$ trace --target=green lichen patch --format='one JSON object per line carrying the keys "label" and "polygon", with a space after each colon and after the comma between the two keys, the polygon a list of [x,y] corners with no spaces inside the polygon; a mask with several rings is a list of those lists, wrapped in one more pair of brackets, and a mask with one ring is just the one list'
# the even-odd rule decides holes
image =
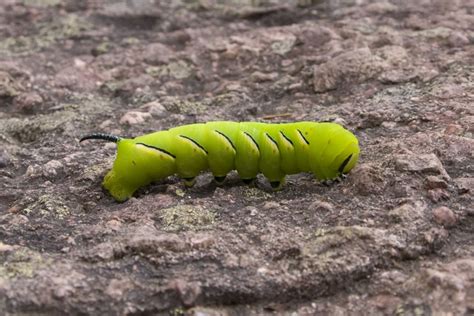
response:
{"label": "green lichen patch", "polygon": [[186,114],[190,115],[191,114],[196,115],[206,113],[208,110],[208,104],[205,100],[200,102],[181,99],[176,97],[167,97],[162,101],[163,105],[168,111],[182,114]]}
{"label": "green lichen patch", "polygon": [[60,220],[65,218],[70,215],[71,211],[64,200],[60,197],[47,194],[39,197],[35,202],[22,210],[26,214],[36,214],[42,217],[52,217]]}
{"label": "green lichen patch", "polygon": [[51,260],[43,258],[39,253],[31,250],[27,248],[19,248],[7,254],[6,253],[4,258],[0,257],[0,280],[13,278],[20,277],[24,277],[29,278],[33,277],[36,271],[42,268],[46,267],[51,264]]}
{"label": "green lichen patch", "polygon": [[242,194],[245,198],[253,200],[268,199],[272,197],[272,195],[256,187],[244,187],[243,190]]}
{"label": "green lichen patch", "polygon": [[8,37],[3,40],[0,40],[0,53],[8,55],[9,54],[18,54],[31,53],[43,48],[49,47],[58,41],[76,36],[89,29],[90,25],[85,19],[73,14],[70,14],[60,19],[56,20],[52,23],[45,23],[40,26],[38,34],[12,37]]}
{"label": "green lichen patch", "polygon": [[44,7],[53,6],[57,5],[61,3],[61,0],[22,0],[23,3],[28,6],[37,6]]}
{"label": "green lichen patch", "polygon": [[42,136],[46,133],[55,130],[65,123],[72,121],[75,115],[74,111],[59,111],[48,115],[37,115],[34,119],[26,118],[23,119],[17,118],[0,119],[0,132],[11,135],[20,141],[25,143],[34,141]]}
{"label": "green lichen patch", "polygon": [[80,179],[86,181],[91,182],[89,181],[94,181],[99,178],[103,177],[106,171],[112,167],[114,157],[110,157],[103,162],[85,167],[80,176]]}
{"label": "green lichen patch", "polygon": [[162,66],[156,66],[148,67],[146,70],[147,73],[155,77],[160,77],[167,76],[172,77],[176,79],[183,79],[187,78],[191,76],[193,71],[192,66],[182,60],[171,62],[169,64]]}
{"label": "green lichen patch", "polygon": [[201,206],[185,205],[178,205],[176,206],[160,210],[160,217],[166,231],[199,230],[210,228],[215,222],[215,212]]}

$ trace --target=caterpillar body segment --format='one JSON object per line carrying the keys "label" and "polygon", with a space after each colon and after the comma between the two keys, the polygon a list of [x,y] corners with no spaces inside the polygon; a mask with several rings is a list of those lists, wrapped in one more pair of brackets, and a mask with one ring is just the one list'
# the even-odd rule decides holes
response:
{"label": "caterpillar body segment", "polygon": [[334,123],[301,122],[272,124],[253,122],[229,122],[219,121],[180,126],[164,131],[160,131],[130,139],[104,134],[93,134],[84,137],[81,141],[88,139],[101,139],[117,143],[117,155],[112,168],[104,178],[103,185],[117,201],[124,201],[132,196],[137,189],[154,181],[176,174],[185,180],[185,184],[192,185],[195,177],[202,171],[210,170],[219,184],[231,170],[237,170],[241,178],[247,183],[255,179],[258,173],[262,173],[274,188],[280,187],[284,182],[285,175],[303,172],[311,172],[321,181],[334,179],[349,172],[356,165],[359,155],[358,139],[350,132],[339,125]]}

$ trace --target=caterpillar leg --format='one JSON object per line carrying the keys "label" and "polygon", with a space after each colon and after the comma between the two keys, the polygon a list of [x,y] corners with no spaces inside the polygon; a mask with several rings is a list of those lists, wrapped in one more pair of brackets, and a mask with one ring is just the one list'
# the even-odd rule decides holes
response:
{"label": "caterpillar leg", "polygon": [[248,179],[242,179],[242,180],[245,184],[250,185],[254,184],[254,183],[256,179],[257,178],[250,178]]}
{"label": "caterpillar leg", "polygon": [[273,190],[276,191],[282,189],[283,185],[284,187],[285,182],[285,178],[280,179],[282,180],[276,181],[270,181],[270,184]]}
{"label": "caterpillar leg", "polygon": [[188,178],[183,178],[185,186],[188,187],[192,187],[196,183],[196,179],[195,177],[192,177]]}
{"label": "caterpillar leg", "polygon": [[224,182],[226,178],[226,175],[222,176],[214,176],[214,180],[218,185],[222,185]]}

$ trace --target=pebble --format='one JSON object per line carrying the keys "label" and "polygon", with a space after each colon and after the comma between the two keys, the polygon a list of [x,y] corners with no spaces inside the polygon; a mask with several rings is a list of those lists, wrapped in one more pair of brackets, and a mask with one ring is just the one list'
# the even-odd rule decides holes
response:
{"label": "pebble", "polygon": [[373,77],[388,66],[386,62],[381,58],[373,54],[372,53],[369,48],[360,48],[343,53],[323,64],[315,66],[313,73],[313,81],[314,91],[318,93],[325,92],[336,89],[339,85],[348,80],[355,82],[361,82]]}
{"label": "pebble", "polygon": [[10,156],[4,149],[0,150],[0,168],[4,168],[8,166],[9,165],[11,161],[11,157]]}
{"label": "pebble", "polygon": [[197,233],[197,234],[191,237],[190,239],[190,243],[193,249],[204,249],[209,248],[215,244],[216,244],[216,240],[212,235],[204,233]]}
{"label": "pebble", "polygon": [[447,207],[443,206],[442,206],[432,210],[433,218],[435,222],[448,228],[453,226],[457,223],[457,219],[456,216],[452,210]]}
{"label": "pebble", "polygon": [[40,107],[43,102],[43,99],[38,93],[34,92],[29,92],[25,93],[22,93],[16,97],[14,101],[14,105],[17,111],[20,112],[29,114],[33,113]]}
{"label": "pebble", "polygon": [[441,162],[438,158],[434,153],[430,154],[413,154],[407,154],[397,155],[395,158],[395,168],[399,171],[407,171],[425,173],[423,174],[432,173],[437,174],[449,179],[449,176],[443,166]]}
{"label": "pebble", "polygon": [[179,295],[182,302],[185,306],[193,305],[200,295],[202,291],[200,283],[196,282],[189,282],[185,280],[181,279],[176,279],[170,282],[170,287],[175,289]]}
{"label": "pebble", "polygon": [[470,42],[469,38],[463,33],[461,32],[454,32],[450,34],[448,38],[448,42],[449,46],[454,47],[461,47],[469,44]]}
{"label": "pebble", "polygon": [[274,201],[267,201],[269,202],[265,202],[262,207],[263,210],[277,209],[281,207],[279,203]]}
{"label": "pebble", "polygon": [[458,190],[459,193],[461,194],[468,193],[468,192],[473,190],[474,186],[474,177],[469,178],[467,177],[463,178],[458,178],[453,181],[456,183]]}
{"label": "pebble", "polygon": [[51,160],[44,165],[43,170],[43,175],[48,178],[52,178],[56,177],[59,172],[64,169],[64,166],[60,161],[56,160]]}
{"label": "pebble", "polygon": [[250,76],[251,80],[255,82],[259,82],[274,81],[277,77],[278,79],[278,73],[275,72],[271,73],[263,73],[258,71],[254,71]]}
{"label": "pebble", "polygon": [[438,176],[427,176],[425,182],[426,180],[426,186],[430,189],[444,189],[448,187],[448,185],[446,181]]}
{"label": "pebble", "polygon": [[349,180],[355,187],[360,195],[369,196],[367,195],[378,194],[383,191],[384,183],[379,171],[373,166],[369,164],[360,164],[352,171]]}
{"label": "pebble", "polygon": [[435,189],[433,189],[428,191],[428,196],[430,199],[432,201],[436,203],[445,200],[449,200],[450,196],[449,192],[443,189],[439,188]]}
{"label": "pebble", "polygon": [[160,102],[156,101],[152,101],[141,106],[142,109],[144,109],[154,117],[157,118],[163,118],[169,116],[170,113],[168,111]]}
{"label": "pebble", "polygon": [[160,43],[154,43],[147,46],[144,53],[143,58],[145,62],[151,65],[160,65],[168,63],[170,61],[174,54],[173,50],[169,48],[165,45]]}
{"label": "pebble", "polygon": [[149,113],[134,111],[129,111],[122,116],[119,122],[122,124],[133,125],[143,123],[152,117],[153,116]]}
{"label": "pebble", "polygon": [[333,210],[333,205],[327,202],[318,200],[309,205],[309,210],[316,212],[329,212]]}
{"label": "pebble", "polygon": [[444,131],[444,134],[447,135],[461,135],[463,132],[463,127],[457,124],[449,124]]}

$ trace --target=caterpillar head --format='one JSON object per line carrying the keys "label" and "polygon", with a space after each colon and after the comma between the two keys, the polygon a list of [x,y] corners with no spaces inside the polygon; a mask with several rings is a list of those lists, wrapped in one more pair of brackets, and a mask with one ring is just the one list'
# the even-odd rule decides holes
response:
{"label": "caterpillar head", "polygon": [[83,137],[81,141],[92,139],[99,139],[117,143],[117,155],[112,169],[106,175],[103,182],[103,185],[117,201],[121,202],[129,199],[138,188],[148,184],[155,179],[163,178],[175,172],[174,156],[161,149],[135,141],[134,139],[127,139],[112,135],[98,133]]}
{"label": "caterpillar head", "polygon": [[327,180],[331,180],[348,173],[356,164],[358,160],[360,151],[357,138],[349,131],[337,124],[333,123],[320,123],[309,132],[310,152],[309,156],[310,162],[310,167],[313,174],[321,181]]}

